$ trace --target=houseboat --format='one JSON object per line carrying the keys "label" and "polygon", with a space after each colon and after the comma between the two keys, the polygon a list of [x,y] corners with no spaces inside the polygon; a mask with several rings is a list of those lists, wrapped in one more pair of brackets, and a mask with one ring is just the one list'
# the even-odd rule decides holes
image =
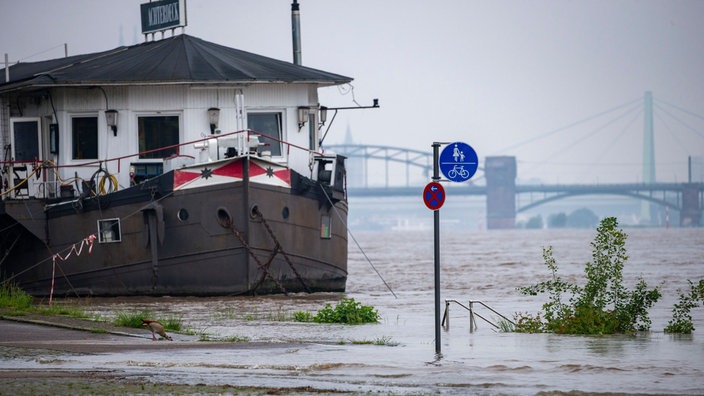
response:
{"label": "houseboat", "polygon": [[6,66],[0,77],[0,136],[4,149],[0,211],[0,275],[4,284],[11,283],[36,296],[225,295],[333,291],[344,291],[347,277],[347,204],[344,157],[321,151],[319,134],[326,109],[319,104],[318,88],[350,83],[352,78],[219,45],[184,33],[90,54]]}

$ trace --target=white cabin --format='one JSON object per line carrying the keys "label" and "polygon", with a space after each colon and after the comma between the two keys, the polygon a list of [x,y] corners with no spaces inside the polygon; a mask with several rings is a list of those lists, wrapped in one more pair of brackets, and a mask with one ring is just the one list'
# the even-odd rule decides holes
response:
{"label": "white cabin", "polygon": [[[116,176],[120,189],[185,163],[228,154],[207,149],[207,139],[238,131],[251,130],[267,136],[259,139],[264,145],[258,148],[258,153],[308,176],[314,172],[311,153],[319,150],[320,106],[317,93],[318,87],[350,83],[350,78],[226,47],[182,34],[168,38],[102,52],[31,63],[18,63],[3,71],[0,81],[0,141],[4,148],[2,175],[3,198],[52,198],[61,194],[60,187],[77,178],[87,180],[101,167]],[[168,146],[172,148],[159,151],[153,150]],[[56,172],[44,171],[53,166]]]}

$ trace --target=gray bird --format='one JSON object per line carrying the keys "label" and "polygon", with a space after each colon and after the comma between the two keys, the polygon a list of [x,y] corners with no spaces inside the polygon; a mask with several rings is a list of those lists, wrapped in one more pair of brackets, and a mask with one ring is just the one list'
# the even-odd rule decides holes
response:
{"label": "gray bird", "polygon": [[152,340],[157,342],[156,333],[165,339],[172,341],[171,337],[167,335],[162,324],[157,321],[149,319],[142,319],[143,324],[142,325],[149,328],[152,333]]}

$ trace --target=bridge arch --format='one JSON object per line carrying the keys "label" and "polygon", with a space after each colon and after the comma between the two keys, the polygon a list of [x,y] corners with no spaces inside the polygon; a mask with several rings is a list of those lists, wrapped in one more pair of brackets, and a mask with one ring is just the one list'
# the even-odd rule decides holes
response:
{"label": "bridge arch", "polygon": [[[406,188],[412,186],[411,179],[411,169],[416,169],[420,171],[420,176],[425,180],[430,180],[433,172],[433,154],[431,149],[424,151],[412,149],[381,145],[343,144],[326,144],[323,149],[333,151],[350,159],[360,159],[364,161],[363,170],[364,187],[367,187],[368,177],[368,160],[378,160],[384,162],[384,186],[389,187],[390,176],[390,170],[389,165],[393,163],[404,166],[405,184]],[[477,170],[484,171],[483,167],[479,166]],[[474,181],[482,178],[474,176]]]}
{"label": "bridge arch", "polygon": [[539,206],[551,202],[576,196],[597,195],[609,195],[624,196],[652,202],[674,210],[681,211],[682,207],[675,203],[665,200],[643,195],[635,192],[623,191],[625,192],[576,192],[558,193],[517,208],[516,212],[519,213]]}

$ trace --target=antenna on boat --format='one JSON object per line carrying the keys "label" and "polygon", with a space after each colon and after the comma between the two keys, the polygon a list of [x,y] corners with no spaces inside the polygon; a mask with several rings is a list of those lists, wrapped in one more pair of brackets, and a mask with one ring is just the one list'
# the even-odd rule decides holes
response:
{"label": "antenna on boat", "polygon": [[[323,146],[323,141],[324,141],[334,121],[338,111],[341,110],[367,109],[374,109],[380,107],[379,103],[379,99],[375,98],[371,106],[363,106],[341,107],[328,107],[322,106],[321,109],[324,107],[326,113],[331,110],[335,110],[334,111],[332,119],[328,125],[326,130],[322,137],[319,141],[319,145]],[[323,126],[321,123],[321,127]]]}
{"label": "antenna on boat", "polygon": [[291,7],[292,38],[293,46],[293,63],[297,65],[302,65],[301,37],[300,30],[300,12],[299,5],[297,0],[293,0]]}

